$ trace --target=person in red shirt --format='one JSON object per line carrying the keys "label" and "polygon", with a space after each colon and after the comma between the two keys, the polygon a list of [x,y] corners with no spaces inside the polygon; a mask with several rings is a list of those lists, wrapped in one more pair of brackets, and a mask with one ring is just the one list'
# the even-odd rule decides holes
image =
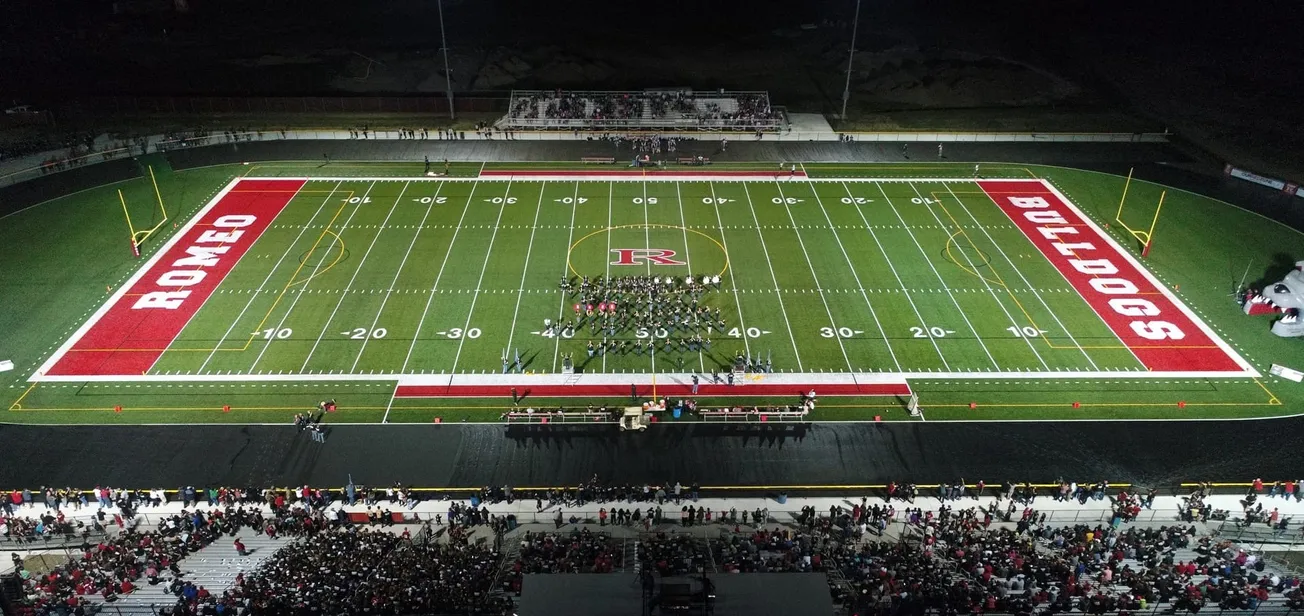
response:
{"label": "person in red shirt", "polygon": [[240,556],[246,556],[247,552],[245,546],[239,538],[236,538],[233,544],[235,549]]}

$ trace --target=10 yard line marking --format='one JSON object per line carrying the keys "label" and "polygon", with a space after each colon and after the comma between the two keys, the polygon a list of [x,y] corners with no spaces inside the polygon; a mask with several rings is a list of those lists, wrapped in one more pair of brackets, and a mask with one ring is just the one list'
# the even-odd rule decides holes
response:
{"label": "10 yard line marking", "polygon": [[[572,214],[569,226],[567,245],[568,249],[572,245],[575,226],[575,219],[578,208],[577,205],[579,181],[577,180],[574,187],[572,198]],[[552,365],[552,371],[556,372],[559,355],[560,342],[562,337],[559,330],[558,334],[555,338],[554,349],[554,357]],[[564,315],[567,292],[564,290],[559,290],[560,300],[558,315]],[[569,262],[569,254],[563,264],[563,276],[570,279]],[[605,257],[609,260],[609,256]]]}
{"label": "10 yard line marking", "polygon": [[[684,214],[682,199],[681,186],[680,182],[675,182],[676,194],[681,221],[681,228],[683,235],[685,250],[685,260],[689,271],[688,274],[689,278],[693,278],[694,273],[691,264],[691,258],[688,244],[687,227],[687,223]],[[705,368],[703,351],[699,349],[699,370],[705,373]]]}
{"label": "10 yard line marking", "polygon": [[[952,293],[948,289],[947,292],[961,317],[969,328],[992,363],[999,370],[1003,370],[994,358],[960,306]],[[919,242],[911,229],[905,228],[905,230],[912,240],[928,265],[943,287],[946,288],[946,283]],[[906,226],[905,221],[880,184],[876,184],[890,207],[904,227]]]}
{"label": "10 yard line marking", "polygon": [[434,196],[431,200],[411,241],[389,285],[374,319],[365,335],[360,349],[349,371],[355,373],[358,364],[365,351],[367,345],[372,338],[386,305],[403,270],[412,250],[415,245],[436,202],[442,189],[447,183],[441,182],[437,188]]}
{"label": "10 yard line marking", "polygon": [[456,369],[459,362],[461,353],[468,337],[465,332],[469,329],[484,277],[496,238],[502,216],[505,211],[512,183],[509,179],[504,193],[503,202],[495,222],[491,240],[482,265],[482,270],[478,279],[470,308],[463,329],[463,334],[460,338],[458,347],[450,374],[456,374]]}
{"label": "10 yard line marking", "polygon": [[382,222],[379,229],[369,244],[357,267],[346,285],[345,290],[325,322],[322,329],[301,366],[300,372],[305,371],[316,349],[330,328],[335,316],[347,297],[347,293],[362,270],[371,252],[384,232],[386,224],[396,210],[411,182],[405,182],[404,186]]}
{"label": "10 yard line marking", "polygon": [[890,356],[893,361],[897,371],[901,372],[901,366],[888,339],[874,308],[868,297],[854,265],[848,254],[820,197],[813,183],[808,182],[811,191],[815,198],[846,261],[862,297],[865,301],[876,326],[880,331]]}
{"label": "10 yard line marking", "polygon": [[[810,270],[817,289],[823,290],[819,281],[800,232],[795,229],[797,225],[780,184],[776,177],[775,184],[788,217],[794,229],[793,231],[797,238],[804,257]],[[855,372],[845,348],[842,338],[839,334],[835,337],[849,372]],[[824,293],[820,291],[819,295],[826,310],[830,326],[834,328],[838,328]]]}
{"label": "10 yard line marking", "polygon": [[950,188],[948,183],[947,189],[950,194],[955,197],[960,206],[979,227],[1001,255],[1030,289],[1060,328],[1064,331],[1071,341],[1083,355],[1093,369],[1100,370],[1096,363],[1075,338],[1042,296],[1031,284],[1027,278],[1002,249],[1001,245],[994,239],[984,225],[981,225],[976,217],[964,203]]}
{"label": "10 yard line marking", "polygon": [[509,330],[509,338],[507,342],[507,348],[510,353],[517,323],[521,301],[525,293],[525,285],[535,233],[542,205],[543,195],[546,190],[547,181],[545,179],[540,186],[540,192],[530,236],[525,257],[525,261],[518,291],[516,304],[513,315],[511,326]]}
{"label": "10 yard line marking", "polygon": [[[746,334],[746,323],[743,317],[743,312],[741,306],[741,301],[733,274],[729,271],[728,276],[731,286],[733,297],[738,310],[739,324],[740,330],[743,334],[742,338],[748,357],[751,357],[749,340]],[[728,247],[721,215],[719,209],[719,201],[714,190],[714,182],[712,181],[707,183],[711,191],[713,208],[716,215],[719,230],[720,230],[722,246],[725,251],[727,261],[728,259]]]}
{"label": "10 yard line marking", "polygon": [[421,329],[428,314],[439,284],[461,228],[479,182],[475,181],[469,194],[462,213],[455,228],[446,253],[430,289],[426,303],[414,333],[412,341],[406,354],[401,373],[407,373],[407,368],[416,344],[420,338]]}
{"label": "10 yard line marking", "polygon": [[[310,225],[304,225],[293,241],[289,243],[282,255],[268,273],[262,282],[243,308],[196,371],[201,374],[208,364],[261,292],[262,287],[268,282],[279,268],[298,242],[306,232]],[[308,221],[310,224],[319,215],[337,191],[343,181],[338,181]]]}
{"label": "10 yard line marking", "polygon": [[[999,298],[988,280],[982,276],[978,276],[993,299],[1002,312],[1017,330],[1023,326],[1018,322]],[[945,229],[945,224],[928,203],[913,182],[907,182],[908,185],[921,201],[925,208],[941,228]],[[1031,351],[1044,368],[1049,371],[1050,367],[1032,343],[1028,336],[1020,336]],[[971,271],[977,274],[978,270],[967,251],[962,251]],[[966,239],[973,245],[964,230],[956,223],[960,235],[965,235]],[[998,281],[1003,285],[998,273],[993,269],[993,273],[997,276]]]}
{"label": "10 yard line marking", "polygon": [[[855,203],[855,199],[846,183],[842,182],[843,187],[864,224],[865,229],[878,247],[897,282],[904,290],[905,286],[903,281],[887,253],[864,214],[859,205]],[[905,296],[917,318],[921,327],[927,328],[928,326],[909,292],[904,292]],[[935,338],[929,334],[928,338],[938,355],[946,370],[950,372],[950,367]]]}
{"label": "10 yard line marking", "polygon": [[756,231],[761,244],[772,279],[775,285],[776,294],[790,339],[798,365],[798,371],[804,371],[791,326],[781,294],[779,290],[779,286],[767,248],[762,234],[760,230],[760,223],[746,183],[742,183],[752,216],[757,227]]}
{"label": "10 yard line marking", "polygon": [[[296,294],[290,305],[280,319],[277,324],[273,329],[277,331],[282,329],[286,320],[291,313],[298,302],[304,296],[309,284],[316,278],[310,275],[303,283],[299,293]],[[376,183],[372,182],[349,216],[340,228],[340,233],[349,227],[348,226],[366,201],[368,195],[374,187]],[[267,339],[248,372],[252,373],[270,346],[272,339]]]}

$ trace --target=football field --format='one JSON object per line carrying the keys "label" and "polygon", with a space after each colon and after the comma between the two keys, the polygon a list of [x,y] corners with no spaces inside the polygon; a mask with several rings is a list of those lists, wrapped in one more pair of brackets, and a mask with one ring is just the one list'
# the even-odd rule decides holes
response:
{"label": "football field", "polygon": [[[245,178],[233,181],[167,242],[31,377],[37,381],[399,379],[428,375],[557,374],[570,356],[580,374],[729,372],[740,355],[775,373],[874,374],[904,378],[1068,376],[1076,377],[1257,376],[1255,371],[1159,281],[1050,184],[1037,180],[808,178],[801,174],[679,175],[502,172],[473,178]],[[616,291],[585,292],[585,281],[618,280]]]}

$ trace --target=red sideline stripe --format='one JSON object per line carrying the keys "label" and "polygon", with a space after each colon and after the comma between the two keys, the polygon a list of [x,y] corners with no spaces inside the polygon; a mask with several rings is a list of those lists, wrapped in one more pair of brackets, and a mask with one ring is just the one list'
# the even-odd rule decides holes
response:
{"label": "red sideline stripe", "polygon": [[[819,396],[908,396],[912,392],[905,382],[880,384],[749,384],[733,386],[701,384],[696,395],[704,397],[779,396],[798,396],[814,389]],[[442,385],[424,386],[411,385],[397,387],[394,398],[462,397],[509,397],[513,388],[511,385]],[[538,397],[625,397],[631,394],[630,386],[617,384],[585,385],[522,385],[515,386],[519,395]],[[691,395],[691,384],[670,383],[656,386],[656,395],[678,397]],[[651,384],[637,385],[637,397],[650,398],[654,389]]]}
{"label": "red sideline stripe", "polygon": [[[668,176],[695,175],[753,177],[787,177],[795,175],[787,171],[750,171],[730,170],[714,171],[702,169],[651,169],[647,170],[594,170],[590,171],[544,170],[482,170],[480,176],[649,176],[664,175]],[[797,171],[795,177],[807,177],[803,171]]]}
{"label": "red sideline stripe", "polygon": [[1087,224],[1077,210],[1060,198],[1042,182],[983,181],[978,184],[1067,280],[1109,327],[1150,371],[1170,371],[1240,372],[1243,368],[1210,338],[1176,303],[1163,293],[1095,229]]}
{"label": "red sideline stripe", "polygon": [[[183,233],[124,294],[119,296],[109,308],[47,372],[51,375],[101,376],[108,375],[139,375],[148,370],[210,296],[220,283],[305,182],[301,180],[242,180]],[[195,264],[176,265],[176,261],[190,257],[186,250],[196,246],[211,248],[227,247],[211,265]],[[135,307],[149,292],[190,292],[168,307]],[[202,271],[202,279],[185,286],[159,285],[171,272],[173,281],[189,279]],[[205,233],[224,234],[242,231],[233,241],[199,241]],[[246,222],[239,216],[253,216],[253,221],[239,226],[216,227],[214,223]]]}

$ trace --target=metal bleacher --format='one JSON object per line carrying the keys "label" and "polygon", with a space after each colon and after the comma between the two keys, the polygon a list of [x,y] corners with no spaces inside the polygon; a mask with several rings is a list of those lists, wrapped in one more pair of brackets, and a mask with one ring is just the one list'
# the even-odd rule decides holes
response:
{"label": "metal bleacher", "polygon": [[[232,537],[225,537],[194,553],[181,560],[178,564],[183,573],[182,579],[207,589],[211,594],[218,595],[232,585],[237,574],[243,572],[247,575],[280,548],[293,542],[295,538],[270,538],[263,534],[241,534],[248,555],[242,557],[235,551]],[[167,591],[172,575],[162,575],[163,582],[152,586],[142,580],[138,582],[138,589],[131,594],[119,596],[114,602],[105,605],[101,613],[110,614],[157,614],[160,607],[174,605],[178,599]]]}
{"label": "metal bleacher", "polygon": [[672,90],[614,91],[513,90],[508,113],[495,124],[497,128],[505,130],[648,130],[683,132],[704,131],[778,131],[784,124],[784,113],[770,105],[768,93],[749,91],[719,91],[697,92],[690,89]]}

